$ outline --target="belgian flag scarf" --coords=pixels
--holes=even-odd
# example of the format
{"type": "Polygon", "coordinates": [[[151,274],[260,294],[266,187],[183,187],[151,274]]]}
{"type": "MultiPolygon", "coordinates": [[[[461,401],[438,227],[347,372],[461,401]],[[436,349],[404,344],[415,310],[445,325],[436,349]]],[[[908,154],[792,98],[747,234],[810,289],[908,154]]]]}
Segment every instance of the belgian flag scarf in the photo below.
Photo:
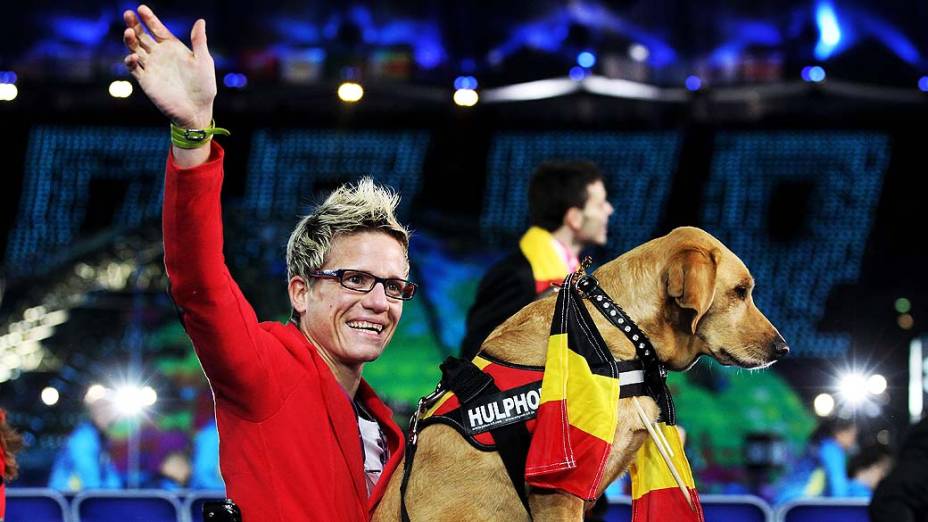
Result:
{"type": "MultiPolygon", "coordinates": [[[[526,479],[531,486],[565,491],[585,500],[595,500],[597,487],[602,482],[606,461],[616,433],[620,392],[619,374],[616,363],[582,301],[582,297],[575,287],[577,273],[568,275],[558,295],[547,348],[547,357],[535,427],[527,458],[526,479]]],[[[676,428],[662,423],[657,425],[672,449],[676,468],[683,476],[696,508],[690,508],[665,463],[655,442],[650,437],[637,452],[632,470],[634,521],[678,520],[686,522],[703,520],[691,473],[676,428]],[[674,500],[667,503],[668,511],[664,511],[664,502],[675,496],[674,500]]]]}
{"type": "Polygon", "coordinates": [[[529,262],[535,282],[535,290],[537,294],[541,294],[550,289],[552,285],[561,283],[574,267],[569,267],[562,255],[556,249],[555,243],[556,239],[548,231],[536,226],[531,226],[521,238],[519,244],[520,250],[529,262]]]}

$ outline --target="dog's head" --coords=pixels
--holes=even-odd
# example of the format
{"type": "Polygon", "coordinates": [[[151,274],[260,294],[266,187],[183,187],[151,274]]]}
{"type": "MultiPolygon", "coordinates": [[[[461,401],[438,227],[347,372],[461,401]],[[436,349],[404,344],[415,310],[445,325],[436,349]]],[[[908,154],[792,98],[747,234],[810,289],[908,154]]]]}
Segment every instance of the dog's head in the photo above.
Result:
{"type": "MultiPolygon", "coordinates": [[[[702,355],[709,355],[723,364],[752,368],[760,368],[771,364],[788,353],[789,349],[784,339],[753,302],[754,279],[742,261],[716,238],[697,228],[681,227],[622,256],[627,261],[618,265],[616,275],[628,270],[657,286],[657,299],[650,299],[647,306],[631,305],[640,315],[628,310],[650,336],[661,359],[673,369],[687,369],[702,355]]],[[[628,274],[621,274],[622,284],[629,285],[628,274]]],[[[643,300],[641,295],[631,299],[643,300]]]]}

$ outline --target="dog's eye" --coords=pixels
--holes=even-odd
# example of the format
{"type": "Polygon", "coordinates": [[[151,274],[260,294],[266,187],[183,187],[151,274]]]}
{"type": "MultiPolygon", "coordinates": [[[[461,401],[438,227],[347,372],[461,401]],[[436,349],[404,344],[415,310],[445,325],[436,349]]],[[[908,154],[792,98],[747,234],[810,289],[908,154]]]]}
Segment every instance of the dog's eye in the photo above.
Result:
{"type": "Polygon", "coordinates": [[[734,290],[737,297],[742,300],[746,299],[748,295],[748,287],[744,285],[738,285],[734,290]]]}

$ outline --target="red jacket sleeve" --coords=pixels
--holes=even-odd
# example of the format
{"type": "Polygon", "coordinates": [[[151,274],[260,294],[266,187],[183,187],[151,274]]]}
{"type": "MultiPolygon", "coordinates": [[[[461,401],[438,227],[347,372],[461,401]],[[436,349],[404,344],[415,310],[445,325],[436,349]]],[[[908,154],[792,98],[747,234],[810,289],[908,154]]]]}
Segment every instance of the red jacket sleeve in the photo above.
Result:
{"type": "Polygon", "coordinates": [[[270,370],[272,352],[283,350],[279,342],[260,326],[254,310],[244,297],[225,265],[223,253],[223,235],[220,196],[223,174],[223,149],[213,140],[210,157],[204,164],[188,169],[178,168],[171,153],[167,161],[163,208],[163,234],[165,263],[172,297],[179,310],[183,324],[193,343],[202,366],[210,381],[217,399],[229,405],[234,413],[248,420],[258,420],[270,414],[279,403],[280,392],[270,370]]]}

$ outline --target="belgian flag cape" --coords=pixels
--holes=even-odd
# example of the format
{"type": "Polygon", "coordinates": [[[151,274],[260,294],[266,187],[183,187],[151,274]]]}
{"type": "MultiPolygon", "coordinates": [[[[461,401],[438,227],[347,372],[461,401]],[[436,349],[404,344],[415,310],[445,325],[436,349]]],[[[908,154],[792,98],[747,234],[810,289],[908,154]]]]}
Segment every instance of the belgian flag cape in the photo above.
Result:
{"type": "MultiPolygon", "coordinates": [[[[533,487],[563,490],[585,500],[593,500],[602,481],[606,462],[617,428],[620,385],[616,363],[583,303],[575,284],[578,274],[570,274],[564,281],[563,287],[559,290],[547,348],[547,355],[535,428],[527,457],[526,480],[533,487]]],[[[690,508],[650,437],[639,449],[632,467],[633,517],[634,522],[665,520],[702,522],[703,518],[691,473],[676,428],[662,423],[658,425],[674,451],[675,465],[691,493],[696,510],[690,508]]]]}

